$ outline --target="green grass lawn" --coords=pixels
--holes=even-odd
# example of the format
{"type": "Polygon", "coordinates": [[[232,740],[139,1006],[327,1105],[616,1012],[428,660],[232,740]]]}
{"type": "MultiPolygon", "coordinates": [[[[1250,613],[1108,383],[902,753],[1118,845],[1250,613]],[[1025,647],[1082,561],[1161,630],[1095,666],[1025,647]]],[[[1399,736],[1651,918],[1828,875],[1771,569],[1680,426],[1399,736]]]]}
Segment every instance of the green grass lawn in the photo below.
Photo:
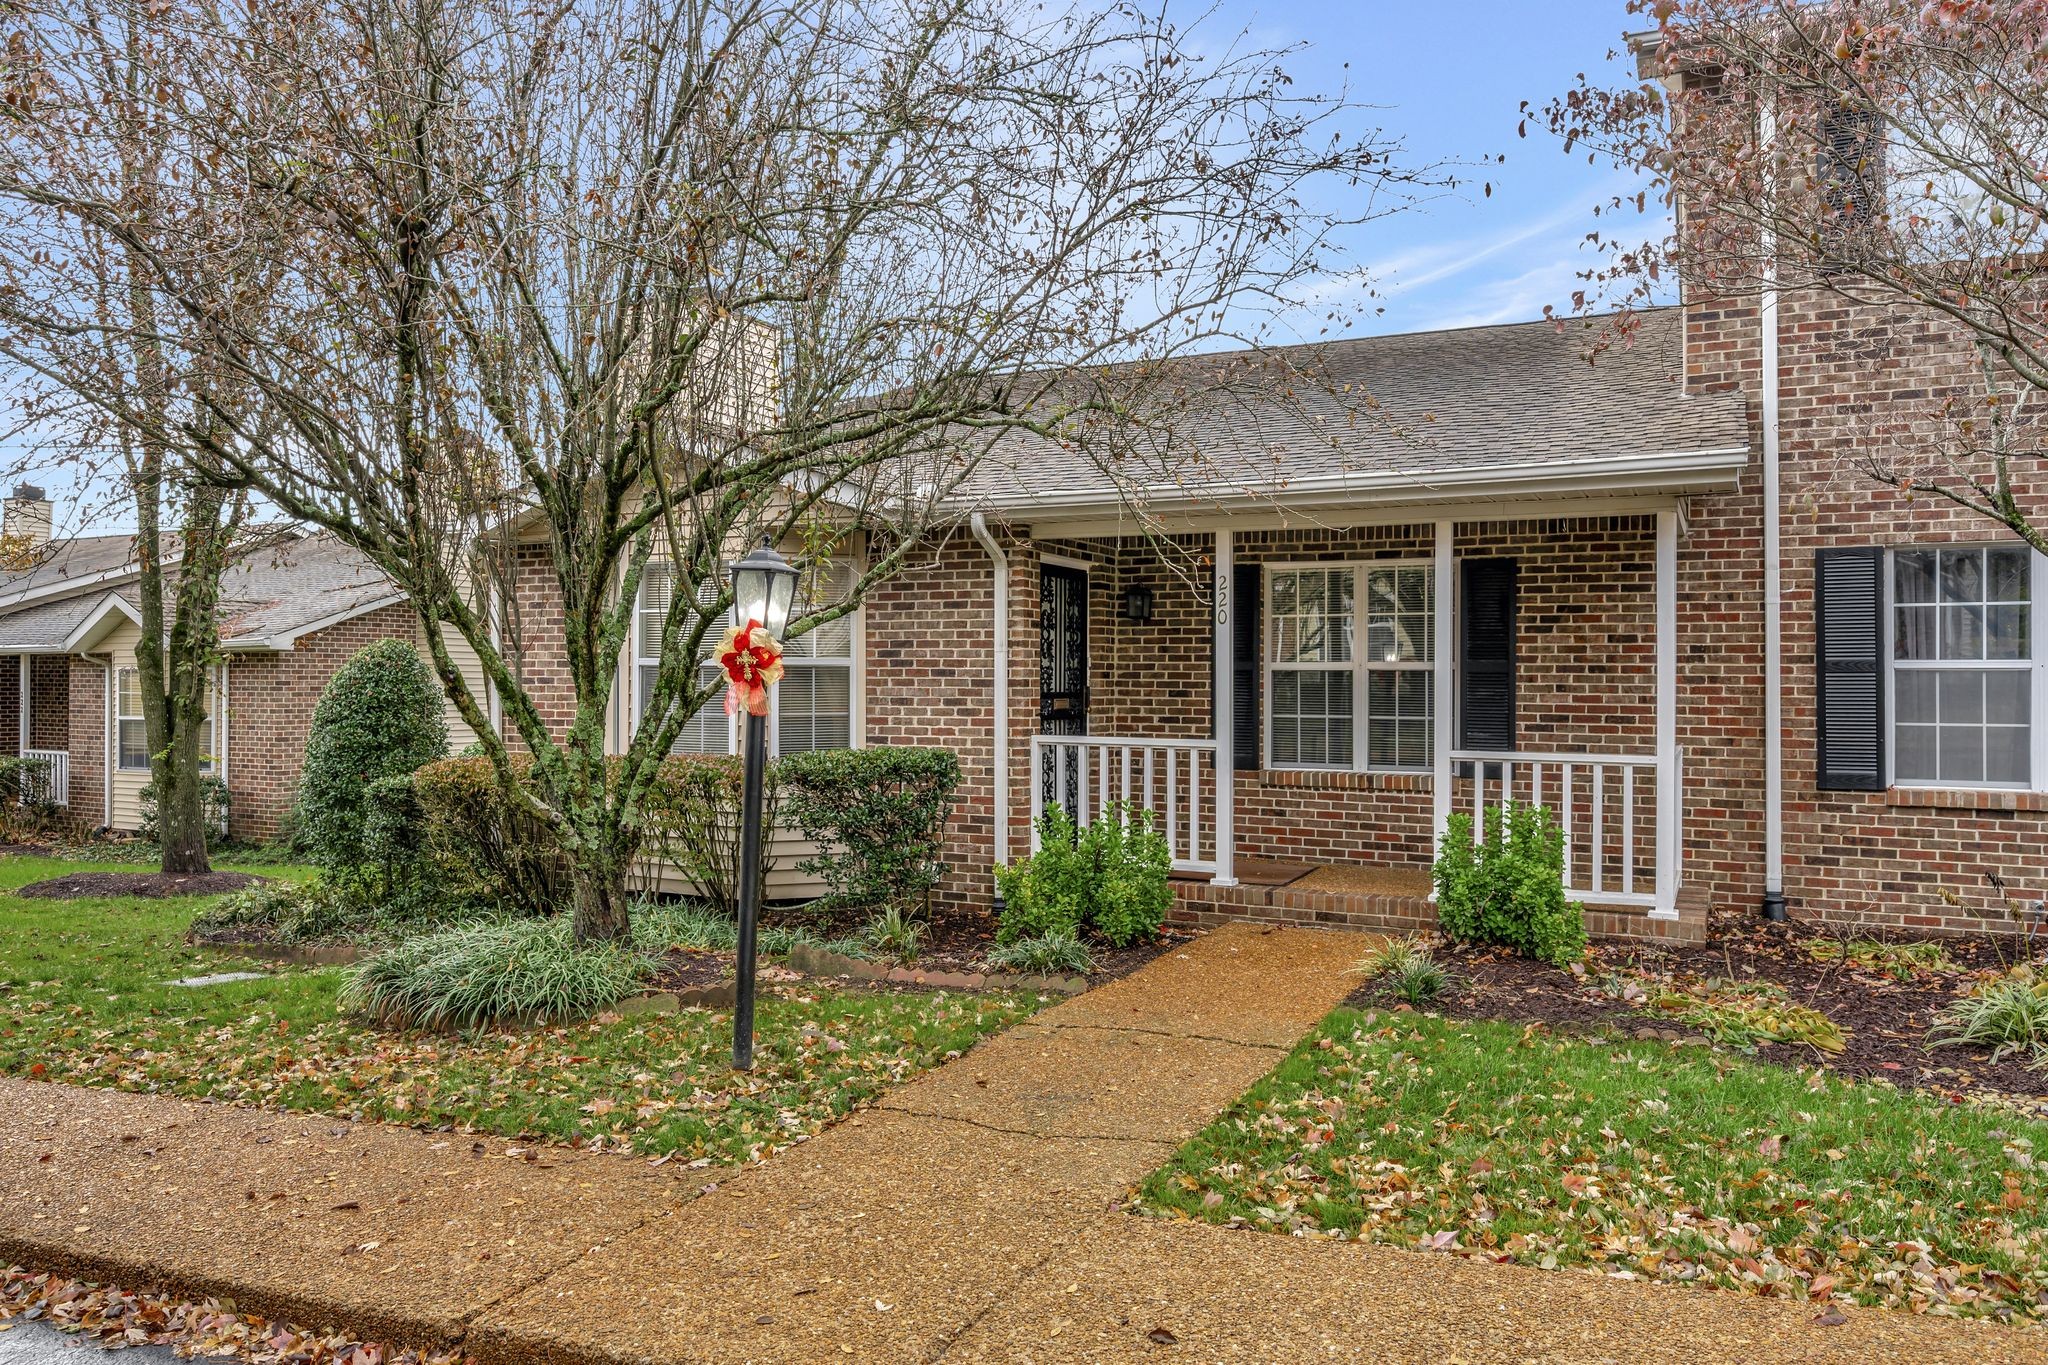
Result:
{"type": "Polygon", "coordinates": [[[1821,1300],[1833,1298],[1934,1312],[2036,1319],[2048,1314],[2048,1125],[1986,1109],[1946,1105],[1892,1088],[1746,1062],[1704,1048],[1564,1038],[1536,1027],[1338,1009],[1275,1070],[1133,1193],[1139,1211],[1296,1233],[1358,1238],[1554,1267],[1571,1266],[1821,1300]]]}
{"type": "MultiPolygon", "coordinates": [[[[756,1070],[743,1078],[730,1071],[730,1017],[698,1011],[466,1036],[383,1032],[336,1014],[340,970],[282,969],[182,943],[183,932],[208,899],[30,900],[9,894],[14,887],[67,873],[134,868],[10,855],[0,863],[0,1070],[18,1076],[554,1140],[602,1141],[609,1147],[725,1162],[752,1159],[819,1129],[880,1090],[1034,1011],[1037,1001],[1024,997],[806,990],[802,998],[764,993],[757,1020],[756,1070]],[[240,969],[273,972],[264,979],[187,989],[169,984],[179,978],[240,969]]],[[[267,865],[255,870],[269,877],[311,875],[304,869],[267,865]]]]}

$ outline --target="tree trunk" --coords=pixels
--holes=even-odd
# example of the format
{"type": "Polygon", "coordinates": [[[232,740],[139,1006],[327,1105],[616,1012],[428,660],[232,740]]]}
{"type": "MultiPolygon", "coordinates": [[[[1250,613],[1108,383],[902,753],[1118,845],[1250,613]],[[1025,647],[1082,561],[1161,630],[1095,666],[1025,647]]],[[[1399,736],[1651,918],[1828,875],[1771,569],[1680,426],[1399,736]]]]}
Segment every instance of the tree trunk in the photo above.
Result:
{"type": "Polygon", "coordinates": [[[208,853],[209,836],[199,774],[196,736],[180,735],[171,755],[154,762],[153,780],[157,794],[157,821],[162,873],[178,875],[202,874],[211,870],[208,853]]]}
{"type": "Polygon", "coordinates": [[[605,854],[592,855],[591,850],[572,853],[573,937],[578,947],[629,941],[631,932],[630,917],[631,896],[625,875],[628,862],[605,854]]]}

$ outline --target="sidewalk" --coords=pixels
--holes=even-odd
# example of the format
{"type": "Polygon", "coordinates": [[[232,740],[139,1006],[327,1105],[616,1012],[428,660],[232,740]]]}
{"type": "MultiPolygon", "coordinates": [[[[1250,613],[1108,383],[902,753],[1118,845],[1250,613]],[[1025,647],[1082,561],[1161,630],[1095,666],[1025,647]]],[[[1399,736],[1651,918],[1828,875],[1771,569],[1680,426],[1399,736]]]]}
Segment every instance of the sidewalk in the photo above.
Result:
{"type": "Polygon", "coordinates": [[[252,1311],[416,1341],[461,1340],[486,1362],[799,1361],[834,1359],[985,1361],[1417,1359],[1685,1361],[1777,1359],[1992,1362],[2042,1358],[2047,1337],[1869,1310],[1822,1329],[1807,1305],[1127,1217],[1110,1211],[1122,1193],[1264,1072],[1349,989],[1357,937],[1241,928],[1223,929],[1125,979],[1061,1005],[892,1092],[881,1105],[695,1198],[710,1173],[503,1143],[22,1082],[0,1082],[0,1256],[91,1278],[233,1297],[252,1311]]]}

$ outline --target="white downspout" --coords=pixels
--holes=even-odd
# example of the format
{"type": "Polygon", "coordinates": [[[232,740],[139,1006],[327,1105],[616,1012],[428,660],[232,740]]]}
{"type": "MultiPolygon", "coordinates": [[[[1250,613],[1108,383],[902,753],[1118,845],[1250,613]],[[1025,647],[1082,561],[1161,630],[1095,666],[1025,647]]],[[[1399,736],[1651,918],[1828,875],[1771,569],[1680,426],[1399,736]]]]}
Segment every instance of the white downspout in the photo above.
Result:
{"type": "Polygon", "coordinates": [[[116,746],[118,741],[116,718],[118,709],[117,671],[113,654],[109,653],[103,665],[103,811],[102,828],[111,830],[112,826],[112,809],[113,775],[118,757],[116,746]]]}
{"type": "Polygon", "coordinates": [[[970,516],[971,531],[990,559],[993,571],[993,660],[994,664],[992,748],[992,771],[994,814],[993,846],[994,860],[999,866],[1009,863],[1010,779],[1009,675],[1010,671],[1010,567],[1008,557],[988,527],[984,515],[977,511],[970,516]]]}
{"type": "Polygon", "coordinates": [[[1767,93],[1760,121],[1760,142],[1766,153],[1765,210],[1761,241],[1762,263],[1760,314],[1763,530],[1766,688],[1765,703],[1766,867],[1762,913],[1766,920],[1782,921],[1787,917],[1784,890],[1783,814],[1782,562],[1780,531],[1780,376],[1777,242],[1773,222],[1775,206],[1775,176],[1768,163],[1776,137],[1774,96],[1767,93]]]}

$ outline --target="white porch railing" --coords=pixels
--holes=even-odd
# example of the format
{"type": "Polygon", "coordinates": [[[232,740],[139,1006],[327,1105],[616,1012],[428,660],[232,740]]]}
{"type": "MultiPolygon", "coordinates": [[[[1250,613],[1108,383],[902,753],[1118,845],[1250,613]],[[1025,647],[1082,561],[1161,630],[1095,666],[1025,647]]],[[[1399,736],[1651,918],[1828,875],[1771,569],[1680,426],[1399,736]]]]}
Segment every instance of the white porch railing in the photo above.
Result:
{"type": "Polygon", "coordinates": [[[1078,826],[1085,826],[1115,803],[1153,812],[1160,832],[1165,835],[1175,871],[1217,872],[1217,743],[1213,740],[1151,739],[1043,734],[1032,737],[1032,851],[1039,849],[1039,821],[1049,804],[1066,808],[1078,826]]]}
{"type": "Polygon", "coordinates": [[[68,751],[24,748],[20,754],[24,760],[39,761],[45,765],[43,769],[25,771],[22,780],[22,797],[25,802],[45,802],[61,806],[68,805],[68,751]]]}
{"type": "Polygon", "coordinates": [[[1515,800],[1548,808],[1559,822],[1564,838],[1564,881],[1568,894],[1598,903],[1648,906],[1661,914],[1673,914],[1682,856],[1680,845],[1681,753],[1667,778],[1654,755],[1472,751],[1452,751],[1451,760],[1468,790],[1460,793],[1474,816],[1475,832],[1483,823],[1483,809],[1515,800]]]}

